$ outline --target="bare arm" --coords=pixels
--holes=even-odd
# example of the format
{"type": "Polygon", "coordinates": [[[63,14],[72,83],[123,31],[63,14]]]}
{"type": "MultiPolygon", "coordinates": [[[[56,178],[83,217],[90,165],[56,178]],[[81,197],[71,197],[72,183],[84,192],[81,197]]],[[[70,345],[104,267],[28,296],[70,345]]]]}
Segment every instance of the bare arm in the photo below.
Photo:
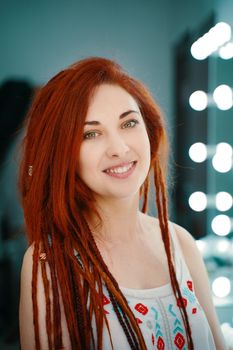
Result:
{"type": "MultiPolygon", "coordinates": [[[[21,273],[21,285],[20,298],[19,313],[20,335],[21,350],[35,349],[35,336],[34,332],[33,319],[32,290],[31,284],[32,276],[33,254],[33,246],[30,246],[27,250],[24,256],[22,268],[21,273]]],[[[38,271],[37,298],[38,304],[38,310],[39,314],[38,318],[40,335],[41,349],[45,350],[49,349],[46,328],[45,313],[46,315],[46,304],[43,284],[41,270],[41,266],[39,262],[38,271]]],[[[71,349],[71,347],[68,335],[67,324],[65,319],[63,306],[61,303],[61,314],[62,328],[64,344],[64,349],[71,349]]],[[[47,274],[49,281],[51,281],[49,268],[46,262],[46,268],[47,274]]],[[[52,293],[51,295],[51,302],[52,300],[52,293]]]]}
{"type": "Polygon", "coordinates": [[[217,350],[227,350],[224,339],[222,334],[217,316],[213,302],[212,295],[209,283],[208,275],[201,255],[192,236],[183,228],[181,226],[174,224],[184,258],[188,267],[194,282],[196,295],[205,313],[209,323],[214,339],[217,350]]]}

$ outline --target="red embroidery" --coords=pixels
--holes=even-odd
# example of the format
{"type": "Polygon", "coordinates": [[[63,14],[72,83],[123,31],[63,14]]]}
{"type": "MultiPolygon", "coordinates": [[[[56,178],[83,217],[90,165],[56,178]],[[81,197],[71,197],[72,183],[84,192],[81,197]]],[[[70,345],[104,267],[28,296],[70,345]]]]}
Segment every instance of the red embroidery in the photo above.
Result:
{"type": "Polygon", "coordinates": [[[104,309],[104,313],[106,314],[110,314],[109,313],[108,311],[104,309]]]}
{"type": "Polygon", "coordinates": [[[185,343],[185,340],[183,335],[179,332],[179,333],[176,334],[174,341],[175,344],[178,348],[179,349],[181,350],[183,347],[185,343]]]}
{"type": "Polygon", "coordinates": [[[190,291],[193,291],[193,282],[190,280],[188,280],[187,283],[187,285],[190,291]]]}
{"type": "Polygon", "coordinates": [[[193,308],[192,310],[192,314],[196,314],[197,310],[197,308],[193,308]]]}
{"type": "Polygon", "coordinates": [[[139,324],[143,322],[138,318],[136,318],[136,319],[138,323],[139,324]]]}
{"type": "Polygon", "coordinates": [[[140,303],[138,303],[135,307],[136,310],[140,313],[144,315],[146,315],[148,311],[148,308],[144,305],[140,303]]]}
{"type": "Polygon", "coordinates": [[[154,334],[152,332],[152,343],[154,346],[155,337],[154,339],[154,334]]]}
{"type": "Polygon", "coordinates": [[[160,335],[157,342],[157,349],[160,350],[164,350],[165,346],[165,344],[162,338],[161,337],[160,335]]]}
{"type": "Polygon", "coordinates": [[[106,305],[110,303],[110,301],[104,294],[103,296],[103,305],[106,305]]]}
{"type": "MultiPolygon", "coordinates": [[[[181,298],[177,299],[177,306],[180,307],[181,307],[181,299],[179,299],[181,298]]],[[[187,299],[186,298],[182,298],[184,303],[185,308],[187,305],[187,299]]]]}

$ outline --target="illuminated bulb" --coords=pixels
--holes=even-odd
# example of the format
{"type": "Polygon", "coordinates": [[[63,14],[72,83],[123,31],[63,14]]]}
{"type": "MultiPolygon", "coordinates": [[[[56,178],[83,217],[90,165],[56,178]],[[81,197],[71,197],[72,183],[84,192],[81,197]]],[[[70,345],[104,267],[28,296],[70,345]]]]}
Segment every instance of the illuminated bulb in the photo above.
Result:
{"type": "Polygon", "coordinates": [[[205,193],[198,191],[193,193],[192,193],[189,198],[189,206],[195,211],[202,211],[206,209],[207,203],[207,197],[205,193]]]}
{"type": "Polygon", "coordinates": [[[219,55],[221,58],[226,60],[229,59],[233,58],[233,43],[231,42],[223,46],[219,49],[219,55]]]}
{"type": "Polygon", "coordinates": [[[212,164],[215,170],[222,173],[225,173],[231,170],[232,166],[232,155],[233,151],[231,145],[227,144],[229,143],[222,142],[218,144],[216,148],[216,153],[213,158],[212,160],[212,164]]]}
{"type": "Polygon", "coordinates": [[[231,29],[230,25],[224,22],[219,22],[213,27],[205,34],[192,44],[191,48],[190,50],[193,57],[198,60],[202,60],[206,58],[211,54],[218,49],[218,47],[223,45],[228,41],[231,39],[231,29]]]}
{"type": "Polygon", "coordinates": [[[220,239],[217,243],[217,250],[222,253],[223,253],[227,252],[230,248],[231,245],[228,239],[220,239]]]}
{"type": "Polygon", "coordinates": [[[207,107],[208,103],[208,99],[207,95],[204,91],[200,90],[197,90],[190,95],[189,99],[189,103],[192,108],[197,111],[201,111],[205,109],[207,107]]]}
{"type": "Polygon", "coordinates": [[[231,284],[230,280],[226,277],[225,277],[222,276],[215,279],[212,284],[212,290],[215,295],[220,298],[223,298],[229,295],[231,291],[231,284]]]}
{"type": "Polygon", "coordinates": [[[216,194],[216,208],[220,211],[226,211],[230,209],[232,207],[233,203],[233,199],[231,195],[227,192],[223,192],[223,191],[216,194]]]}
{"type": "Polygon", "coordinates": [[[232,159],[228,157],[222,158],[216,154],[215,154],[212,160],[212,164],[215,170],[221,173],[225,173],[231,170],[232,166],[232,159]]]}
{"type": "Polygon", "coordinates": [[[216,234],[220,236],[224,236],[228,235],[231,231],[231,222],[230,218],[226,215],[221,214],[214,217],[214,218],[212,221],[211,226],[215,234],[216,234]]]}
{"type": "Polygon", "coordinates": [[[224,156],[226,157],[230,157],[228,158],[232,157],[233,153],[233,150],[231,145],[225,142],[221,142],[217,144],[216,148],[216,152],[219,156],[224,157],[224,156]]]}
{"type": "Polygon", "coordinates": [[[228,24],[224,22],[220,22],[216,24],[213,29],[214,29],[214,39],[218,47],[222,45],[231,39],[231,26],[228,24]]]}
{"type": "Polygon", "coordinates": [[[198,142],[194,144],[189,148],[189,155],[191,159],[195,162],[200,163],[206,160],[207,156],[207,148],[205,144],[200,142],[198,142]]]}
{"type": "Polygon", "coordinates": [[[204,254],[205,250],[206,250],[207,246],[206,242],[200,239],[195,241],[198,248],[201,253],[204,254]]]}
{"type": "Polygon", "coordinates": [[[228,85],[222,84],[223,85],[219,85],[214,91],[213,94],[213,98],[218,108],[222,110],[226,110],[230,109],[233,105],[233,95],[232,90],[228,85]]]}
{"type": "Polygon", "coordinates": [[[195,59],[199,60],[203,60],[207,58],[209,54],[209,51],[207,50],[205,44],[204,46],[204,41],[201,40],[201,38],[192,44],[192,45],[190,50],[191,54],[195,59]]]}

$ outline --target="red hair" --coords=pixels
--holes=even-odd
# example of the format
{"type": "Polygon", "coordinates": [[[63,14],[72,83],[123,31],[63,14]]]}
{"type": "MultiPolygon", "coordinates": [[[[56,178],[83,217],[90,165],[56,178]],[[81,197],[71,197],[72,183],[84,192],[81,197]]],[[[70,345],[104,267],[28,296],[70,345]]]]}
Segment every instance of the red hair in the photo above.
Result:
{"type": "Polygon", "coordinates": [[[90,100],[97,86],[104,83],[119,85],[127,91],[137,102],[146,125],[151,148],[151,160],[150,171],[140,191],[143,200],[142,211],[147,213],[149,184],[149,175],[153,170],[159,223],[167,257],[171,282],[175,297],[181,301],[181,313],[186,331],[189,349],[193,349],[190,326],[172,261],[168,225],[167,201],[164,168],[167,145],[164,122],[159,109],[147,88],[141,83],[130,76],[115,62],[104,58],[92,57],[80,61],[60,72],[38,91],[26,120],[26,135],[22,143],[23,148],[19,179],[19,186],[24,210],[26,229],[30,245],[34,242],[32,288],[33,312],[36,348],[40,350],[37,296],[37,279],[39,258],[40,254],[45,252],[51,273],[51,286],[47,275],[44,263],[42,262],[42,274],[46,300],[46,324],[49,347],[62,348],[61,314],[58,291],[59,285],[70,338],[73,349],[90,349],[91,341],[96,349],[102,349],[102,336],[104,321],[108,328],[108,322],[103,310],[102,283],[106,285],[116,314],[129,342],[131,349],[146,349],[145,342],[136,319],[118,285],[101,256],[84,215],[88,211],[94,212],[101,222],[101,218],[96,209],[94,197],[91,191],[80,178],[77,172],[77,160],[83,137],[83,127],[90,100]],[[97,332],[96,344],[92,331],[91,321],[94,316],[97,332]],[[53,300],[49,299],[52,290],[53,300]]]}

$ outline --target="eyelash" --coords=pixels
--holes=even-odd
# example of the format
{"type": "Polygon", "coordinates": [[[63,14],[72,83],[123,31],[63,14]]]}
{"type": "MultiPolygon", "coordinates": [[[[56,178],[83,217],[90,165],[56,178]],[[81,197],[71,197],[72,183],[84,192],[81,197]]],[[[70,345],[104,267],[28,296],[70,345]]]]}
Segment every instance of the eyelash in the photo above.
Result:
{"type": "Polygon", "coordinates": [[[139,121],[135,119],[133,119],[126,121],[124,124],[124,125],[128,123],[128,124],[132,122],[134,122],[135,123],[133,127],[137,126],[135,125],[140,123],[139,122],[139,121]]]}
{"type": "MultiPolygon", "coordinates": [[[[97,131],[91,131],[84,133],[84,134],[83,138],[86,140],[91,139],[96,137],[88,137],[88,135],[94,134],[99,132],[97,131]]],[[[124,126],[133,122],[135,124],[129,128],[134,128],[138,123],[139,125],[139,121],[135,119],[131,119],[131,120],[126,121],[123,126],[124,126]]]]}

